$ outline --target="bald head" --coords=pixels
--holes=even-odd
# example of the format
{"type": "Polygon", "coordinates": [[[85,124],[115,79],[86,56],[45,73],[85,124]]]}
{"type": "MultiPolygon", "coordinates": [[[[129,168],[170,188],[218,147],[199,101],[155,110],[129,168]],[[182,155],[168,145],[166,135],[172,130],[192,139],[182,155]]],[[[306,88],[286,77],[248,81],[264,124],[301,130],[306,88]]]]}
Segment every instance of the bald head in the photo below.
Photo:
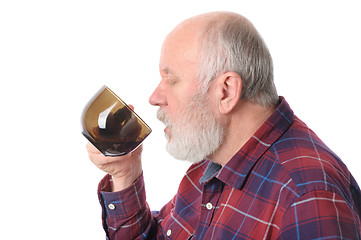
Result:
{"type": "Polygon", "coordinates": [[[183,41],[191,40],[196,42],[200,40],[204,37],[205,32],[209,31],[213,27],[219,28],[222,24],[232,18],[235,19],[237,18],[242,21],[246,23],[251,24],[247,19],[240,15],[235,13],[229,12],[210,12],[194,16],[185,20],[176,26],[168,35],[165,41],[174,40],[180,41],[185,42],[183,41]]]}
{"type": "Polygon", "coordinates": [[[223,22],[230,18],[237,18],[242,19],[245,21],[249,21],[241,15],[237,14],[238,13],[228,12],[219,11],[217,12],[209,12],[194,16],[185,20],[178,25],[176,26],[174,30],[184,27],[202,27],[206,26],[209,24],[213,24],[219,22],[223,22]]]}
{"type": "Polygon", "coordinates": [[[271,56],[267,47],[261,36],[251,22],[246,18],[236,13],[230,12],[211,12],[192,17],[182,22],[168,35],[167,39],[171,39],[191,45],[192,51],[197,51],[196,58],[192,60],[197,66],[198,78],[204,85],[204,91],[207,91],[212,81],[220,74],[227,72],[235,72],[241,76],[243,88],[241,98],[245,100],[265,106],[275,105],[278,101],[278,95],[273,80],[273,64],[271,56]]]}

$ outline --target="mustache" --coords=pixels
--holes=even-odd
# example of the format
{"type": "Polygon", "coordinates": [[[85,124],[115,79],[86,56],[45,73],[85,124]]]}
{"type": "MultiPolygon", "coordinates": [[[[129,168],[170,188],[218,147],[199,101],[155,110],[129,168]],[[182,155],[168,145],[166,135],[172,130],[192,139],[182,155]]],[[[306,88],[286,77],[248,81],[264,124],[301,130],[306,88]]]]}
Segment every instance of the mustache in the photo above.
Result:
{"type": "Polygon", "coordinates": [[[164,109],[159,108],[157,112],[157,119],[162,122],[167,126],[171,125],[171,121],[167,114],[166,113],[164,109]]]}

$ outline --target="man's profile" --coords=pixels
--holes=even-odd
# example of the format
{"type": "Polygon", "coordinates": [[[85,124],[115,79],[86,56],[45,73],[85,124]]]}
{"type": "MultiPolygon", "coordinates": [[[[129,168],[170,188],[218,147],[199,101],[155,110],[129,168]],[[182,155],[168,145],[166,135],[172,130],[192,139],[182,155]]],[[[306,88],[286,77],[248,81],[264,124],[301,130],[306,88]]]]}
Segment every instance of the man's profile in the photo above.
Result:
{"type": "Polygon", "coordinates": [[[239,14],[228,12],[213,12],[192,17],[179,24],[166,38],[162,46],[159,67],[161,80],[149,99],[150,104],[159,107],[157,116],[165,125],[168,152],[176,158],[190,161],[194,164],[189,168],[179,186],[177,194],[160,211],[151,211],[147,205],[141,163],[141,147],[126,156],[118,157],[105,157],[91,145],[87,145],[90,159],[98,167],[108,173],[99,184],[99,197],[103,211],[103,226],[108,239],[360,239],[361,192],[359,187],[345,165],[292,110],[285,98],[278,95],[273,79],[273,62],[267,46],[251,22],[239,14]]]}

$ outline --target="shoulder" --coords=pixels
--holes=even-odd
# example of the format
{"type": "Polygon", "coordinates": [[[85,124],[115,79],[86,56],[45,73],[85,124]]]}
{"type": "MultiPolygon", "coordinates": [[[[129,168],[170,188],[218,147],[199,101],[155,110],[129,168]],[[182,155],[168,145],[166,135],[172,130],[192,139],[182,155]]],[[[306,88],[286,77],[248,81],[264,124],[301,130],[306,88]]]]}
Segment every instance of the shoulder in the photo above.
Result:
{"type": "Polygon", "coordinates": [[[345,165],[337,155],[327,147],[319,137],[305,124],[295,116],[294,120],[290,127],[269,149],[268,158],[273,158],[278,169],[277,177],[279,180],[281,175],[284,183],[287,181],[287,186],[292,194],[284,195],[280,200],[283,204],[285,210],[283,220],[283,236],[308,236],[312,237],[323,236],[345,236],[348,234],[353,234],[360,228],[359,221],[361,198],[360,189],[345,165]],[[350,228],[352,233],[348,232],[350,228]]]}
{"type": "Polygon", "coordinates": [[[295,117],[294,122],[291,126],[278,141],[274,143],[270,150],[272,152],[284,171],[289,175],[296,188],[298,195],[301,196],[309,192],[322,190],[331,192],[343,197],[347,201],[351,203],[352,199],[350,188],[352,176],[345,165],[336,154],[331,151],[312,130],[307,127],[302,121],[295,117]]]}

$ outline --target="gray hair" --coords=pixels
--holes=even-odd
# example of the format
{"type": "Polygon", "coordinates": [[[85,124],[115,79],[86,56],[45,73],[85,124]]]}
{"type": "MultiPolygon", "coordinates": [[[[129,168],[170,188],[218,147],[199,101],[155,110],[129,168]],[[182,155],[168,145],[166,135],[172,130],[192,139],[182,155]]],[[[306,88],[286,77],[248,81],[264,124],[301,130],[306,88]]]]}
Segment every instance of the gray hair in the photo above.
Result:
{"type": "Polygon", "coordinates": [[[204,92],[208,90],[211,81],[221,74],[228,72],[235,72],[240,75],[242,82],[242,87],[241,98],[264,106],[276,105],[278,101],[278,96],[273,79],[273,65],[272,58],[265,43],[251,22],[244,17],[240,15],[232,13],[219,13],[217,17],[207,22],[199,36],[200,50],[201,48],[199,67],[199,80],[204,81],[203,88],[204,92]]]}

